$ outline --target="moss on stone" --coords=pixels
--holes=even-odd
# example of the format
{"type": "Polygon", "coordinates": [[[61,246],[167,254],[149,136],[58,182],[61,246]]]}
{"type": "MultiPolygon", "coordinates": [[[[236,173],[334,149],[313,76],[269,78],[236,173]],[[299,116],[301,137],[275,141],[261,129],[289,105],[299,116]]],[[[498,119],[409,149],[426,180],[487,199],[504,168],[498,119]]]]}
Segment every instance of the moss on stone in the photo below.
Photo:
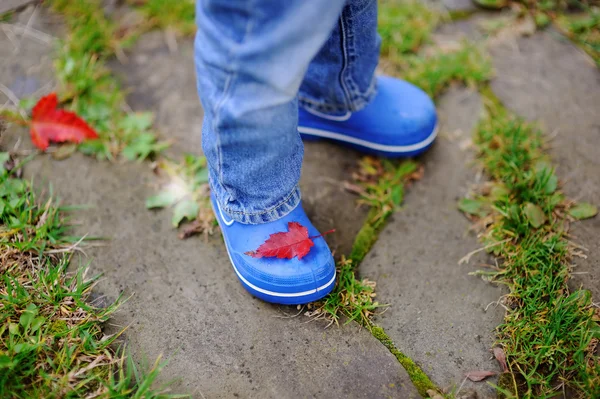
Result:
{"type": "Polygon", "coordinates": [[[385,222],[389,216],[379,217],[377,209],[373,208],[370,211],[364,224],[359,231],[354,241],[350,256],[350,258],[355,266],[356,267],[359,265],[368,253],[376,241],[380,232],[385,225],[385,222]]]}
{"type": "Polygon", "coordinates": [[[452,10],[448,11],[448,15],[451,21],[459,21],[467,19],[474,15],[476,12],[475,8],[472,10],[452,10]]]}
{"type": "Polygon", "coordinates": [[[350,258],[355,266],[359,264],[365,257],[377,239],[378,234],[376,230],[370,223],[366,222],[361,228],[356,237],[351,251],[350,258]]]}
{"type": "Polygon", "coordinates": [[[485,84],[479,87],[479,91],[481,95],[486,106],[486,110],[493,115],[506,113],[507,111],[501,100],[497,96],[492,89],[489,84],[485,84]]]}
{"type": "Polygon", "coordinates": [[[440,390],[429,378],[425,373],[411,358],[407,356],[398,349],[388,335],[387,335],[382,327],[372,324],[369,328],[372,335],[382,343],[397,359],[407,372],[412,382],[422,397],[428,397],[427,390],[433,390],[440,393],[440,390]]]}

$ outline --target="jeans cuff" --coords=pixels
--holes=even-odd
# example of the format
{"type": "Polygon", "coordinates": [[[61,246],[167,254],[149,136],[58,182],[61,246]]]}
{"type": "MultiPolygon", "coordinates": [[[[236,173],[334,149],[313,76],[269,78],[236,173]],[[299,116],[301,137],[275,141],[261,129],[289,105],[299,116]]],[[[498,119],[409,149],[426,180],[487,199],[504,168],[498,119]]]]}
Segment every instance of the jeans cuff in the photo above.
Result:
{"type": "Polygon", "coordinates": [[[304,108],[308,108],[315,111],[331,114],[340,114],[359,111],[371,102],[377,93],[377,77],[373,76],[371,83],[368,88],[364,93],[356,92],[352,93],[352,97],[350,101],[346,103],[331,103],[324,100],[320,100],[314,99],[300,93],[298,99],[300,105],[304,108]]]}
{"type": "Polygon", "coordinates": [[[297,185],[291,192],[275,205],[265,210],[255,211],[233,210],[224,204],[223,197],[219,195],[218,190],[213,190],[222,212],[232,219],[243,224],[262,224],[275,221],[285,216],[297,207],[301,200],[300,188],[297,185]]]}

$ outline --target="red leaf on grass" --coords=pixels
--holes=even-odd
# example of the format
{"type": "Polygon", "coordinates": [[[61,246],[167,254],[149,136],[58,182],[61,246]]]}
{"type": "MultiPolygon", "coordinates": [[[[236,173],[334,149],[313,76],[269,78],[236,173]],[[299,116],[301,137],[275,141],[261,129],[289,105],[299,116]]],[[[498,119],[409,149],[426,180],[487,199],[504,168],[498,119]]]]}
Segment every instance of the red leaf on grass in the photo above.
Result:
{"type": "Polygon", "coordinates": [[[494,376],[498,373],[491,371],[472,371],[467,373],[466,372],[466,377],[470,380],[476,382],[481,381],[489,377],[494,376]]]}
{"type": "Polygon", "coordinates": [[[254,258],[272,257],[276,257],[280,259],[291,259],[296,256],[301,259],[308,254],[310,250],[314,245],[313,238],[317,238],[335,231],[331,230],[319,236],[309,237],[308,229],[297,222],[288,222],[288,232],[280,232],[272,234],[269,237],[257,250],[244,253],[254,258]]]}
{"type": "Polygon", "coordinates": [[[48,146],[50,141],[55,142],[63,142],[67,141],[79,143],[86,139],[94,139],[98,138],[97,133],[82,119],[74,113],[67,110],[57,109],[58,101],[55,93],[50,94],[41,98],[32,110],[32,119],[30,127],[30,133],[33,144],[41,150],[45,150],[48,146]]]}

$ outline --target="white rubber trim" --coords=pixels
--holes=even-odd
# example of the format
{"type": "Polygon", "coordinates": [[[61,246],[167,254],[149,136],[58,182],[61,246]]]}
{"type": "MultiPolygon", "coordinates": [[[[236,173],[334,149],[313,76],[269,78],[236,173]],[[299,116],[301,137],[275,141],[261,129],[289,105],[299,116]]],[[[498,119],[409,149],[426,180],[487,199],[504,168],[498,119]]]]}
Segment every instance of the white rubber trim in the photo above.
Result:
{"type": "Polygon", "coordinates": [[[349,119],[353,113],[349,112],[343,115],[337,116],[336,116],[325,114],[315,110],[308,108],[302,108],[306,111],[316,116],[326,119],[334,121],[345,121],[349,119]]]}
{"type": "Polygon", "coordinates": [[[307,127],[299,126],[298,131],[303,134],[307,134],[324,138],[336,140],[361,146],[375,150],[394,153],[403,153],[415,151],[425,148],[433,142],[437,135],[439,126],[437,123],[432,133],[423,141],[411,145],[401,146],[395,146],[379,144],[348,136],[340,133],[307,127]]]}
{"type": "Polygon", "coordinates": [[[219,213],[223,222],[224,223],[228,226],[230,226],[236,221],[232,219],[229,221],[226,220],[223,214],[219,204],[217,200],[215,199],[216,204],[217,202],[217,207],[219,211],[219,213]]]}
{"type": "MultiPolygon", "coordinates": [[[[278,297],[298,297],[313,294],[324,290],[334,283],[336,278],[336,272],[334,269],[334,274],[331,280],[325,284],[315,289],[301,292],[291,293],[282,293],[266,290],[256,286],[243,277],[240,273],[236,267],[234,263],[228,247],[227,243],[225,243],[226,249],[231,263],[238,277],[248,286],[254,290],[262,293],[268,295],[278,297]]],[[[217,207],[219,211],[221,218],[223,215],[219,205],[217,201],[217,207]]],[[[222,218],[224,223],[227,224],[224,218],[222,218]]],[[[230,223],[233,224],[234,220],[230,223]]],[[[221,220],[218,220],[220,224],[221,220]]]]}
{"type": "Polygon", "coordinates": [[[325,289],[335,282],[336,272],[334,272],[334,275],[330,281],[322,286],[315,289],[302,292],[290,293],[282,293],[266,290],[256,286],[251,283],[247,280],[239,273],[232,260],[230,254],[229,256],[231,262],[236,273],[241,280],[247,285],[254,290],[262,293],[268,295],[278,297],[299,297],[308,295],[316,293],[325,289]]]}

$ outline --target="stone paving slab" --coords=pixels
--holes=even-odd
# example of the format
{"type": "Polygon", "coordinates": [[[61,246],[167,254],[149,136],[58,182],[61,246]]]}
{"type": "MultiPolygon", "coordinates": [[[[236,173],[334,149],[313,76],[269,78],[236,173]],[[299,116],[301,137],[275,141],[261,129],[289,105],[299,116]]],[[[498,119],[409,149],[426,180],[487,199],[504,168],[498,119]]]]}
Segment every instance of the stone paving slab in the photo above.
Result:
{"type": "MultiPolygon", "coordinates": [[[[179,378],[173,390],[191,392],[198,397],[389,397],[408,398],[418,396],[402,367],[368,332],[353,325],[324,330],[322,322],[309,323],[292,308],[272,306],[251,298],[235,280],[220,238],[179,240],[169,223],[169,212],[146,212],[143,199],[155,192],[153,175],[146,165],[100,163],[78,155],[61,162],[40,156],[26,170],[41,186],[50,182],[66,203],[89,204],[94,208],[78,213],[79,232],[113,238],[104,247],[86,250],[92,261],[91,273],[103,272],[105,277],[97,289],[111,298],[136,293],[112,322],[122,326],[131,325],[126,336],[136,359],[153,359],[161,353],[171,359],[161,381],[179,378]]],[[[401,350],[418,362],[437,384],[443,387],[462,385],[465,371],[499,369],[489,353],[496,326],[502,321],[502,308],[486,307],[505,292],[468,274],[489,260],[486,256],[474,257],[469,265],[457,265],[458,259],[478,246],[477,239],[467,232],[470,223],[456,210],[456,203],[475,179],[475,171],[467,164],[471,154],[465,147],[482,107],[478,94],[462,89],[453,89],[438,102],[443,123],[441,137],[430,153],[423,157],[426,176],[409,190],[404,210],[396,214],[361,267],[360,274],[378,282],[378,300],[392,305],[378,320],[401,350]]],[[[495,43],[492,52],[498,76],[492,83],[493,89],[509,108],[529,119],[542,121],[548,133],[556,134],[552,151],[570,197],[600,204],[599,164],[593,153],[600,137],[600,121],[597,112],[600,101],[600,73],[584,54],[552,30],[521,39],[495,43]]],[[[128,103],[135,110],[155,110],[160,131],[174,141],[172,156],[185,152],[199,153],[202,115],[196,95],[191,40],[178,40],[175,48],[160,32],[145,34],[124,63],[110,63],[129,89],[128,103]]],[[[307,143],[302,185],[306,209],[319,229],[337,228],[339,232],[326,238],[338,254],[349,253],[352,240],[365,218],[365,209],[355,210],[355,197],[341,190],[341,181],[347,180],[359,154],[327,143],[307,143]]],[[[28,36],[16,42],[0,32],[0,81],[19,97],[47,91],[53,84],[51,63],[52,45],[28,36]]],[[[587,259],[577,259],[573,285],[591,289],[597,302],[600,288],[599,240],[600,217],[575,225],[576,241],[591,250],[587,259]]],[[[56,31],[57,27],[39,8],[31,26],[44,32],[56,31]]],[[[471,21],[457,22],[448,31],[479,36],[471,21]]],[[[462,389],[474,387],[482,398],[496,396],[486,383],[466,383],[462,389]]],[[[26,131],[13,129],[0,143],[5,149],[17,133],[28,142],[26,131]]],[[[34,10],[32,6],[15,18],[26,25],[34,10]]],[[[0,106],[11,99],[0,93],[0,106]]],[[[462,1],[443,1],[448,5],[462,1]]]]}
{"type": "MultiPolygon", "coordinates": [[[[375,322],[383,326],[398,348],[418,363],[439,387],[461,386],[466,372],[476,370],[499,370],[496,362],[491,360],[490,351],[494,335],[493,330],[502,321],[503,309],[492,306],[485,312],[486,306],[504,294],[501,289],[467,274],[478,268],[478,264],[489,260],[484,256],[474,257],[468,265],[457,265],[460,258],[480,246],[474,236],[468,233],[470,224],[457,209],[457,201],[464,196],[474,179],[474,172],[467,163],[472,156],[466,148],[483,106],[478,94],[465,89],[454,89],[441,98],[438,104],[441,117],[441,134],[436,144],[422,159],[425,169],[425,177],[410,188],[403,207],[383,231],[371,252],[359,267],[361,274],[377,281],[378,300],[391,305],[375,322]]],[[[462,388],[477,389],[480,398],[496,397],[494,391],[485,383],[466,382],[462,388]]]]}
{"type": "MultiPolygon", "coordinates": [[[[531,121],[539,121],[550,139],[551,154],[558,167],[556,172],[565,184],[564,188],[569,197],[577,200],[591,202],[600,207],[600,159],[598,155],[600,148],[600,72],[588,56],[555,31],[551,30],[509,43],[500,43],[491,49],[497,76],[492,82],[492,89],[508,108],[531,121]]],[[[574,223],[572,231],[575,242],[588,248],[587,259],[576,258],[572,286],[577,288],[581,286],[592,291],[595,302],[600,301],[600,215],[592,219],[574,223]]]]}
{"type": "Polygon", "coordinates": [[[66,204],[90,204],[92,208],[77,213],[78,232],[111,238],[104,247],[85,249],[91,261],[91,273],[103,273],[104,277],[96,289],[113,300],[120,293],[133,296],[110,323],[122,326],[131,325],[126,333],[128,346],[136,359],[153,359],[162,353],[171,360],[160,379],[164,382],[180,377],[173,387],[174,392],[191,392],[197,397],[267,397],[272,398],[321,397],[378,397],[417,398],[418,394],[400,364],[369,332],[354,325],[324,329],[324,322],[309,322],[305,316],[289,317],[298,314],[295,308],[273,306],[252,298],[239,284],[233,272],[220,237],[214,236],[207,241],[197,238],[183,241],[178,239],[166,212],[150,212],[144,209],[144,199],[154,192],[149,183],[153,180],[152,173],[145,164],[117,165],[99,162],[76,155],[59,163],[47,156],[38,157],[26,170],[28,176],[33,176],[39,185],[49,182],[66,204]]]}
{"type": "Polygon", "coordinates": [[[40,7],[29,6],[23,11],[17,14],[0,29],[0,83],[7,88],[0,91],[0,107],[7,105],[14,105],[15,100],[41,93],[46,94],[55,86],[52,55],[55,43],[53,37],[46,33],[60,30],[55,19],[54,19],[40,7]],[[26,25],[35,30],[33,33],[24,28],[26,25]]]}

